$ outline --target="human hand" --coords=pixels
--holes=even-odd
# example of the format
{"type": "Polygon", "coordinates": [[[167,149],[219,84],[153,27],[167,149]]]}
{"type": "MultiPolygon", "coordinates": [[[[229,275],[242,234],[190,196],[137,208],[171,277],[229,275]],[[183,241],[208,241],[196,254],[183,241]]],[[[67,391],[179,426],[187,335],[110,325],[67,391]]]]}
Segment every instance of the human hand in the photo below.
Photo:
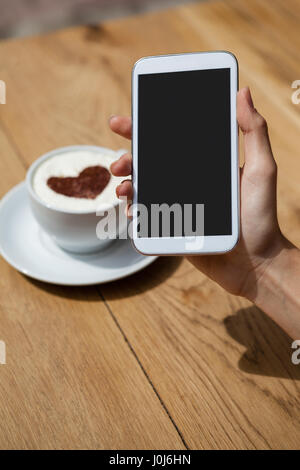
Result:
{"type": "MultiPolygon", "coordinates": [[[[266,121],[254,108],[249,88],[243,88],[237,94],[237,115],[238,123],[244,135],[244,149],[245,161],[244,165],[240,170],[241,198],[241,233],[239,241],[233,251],[220,255],[200,255],[187,257],[196,267],[232,294],[244,296],[254,301],[258,282],[273,261],[288,243],[281,233],[277,218],[276,190],[277,168],[272,152],[268,134],[266,121]]],[[[110,120],[110,126],[113,131],[126,138],[131,139],[131,121],[130,117],[113,116],[110,120]]],[[[132,156],[128,152],[111,165],[111,171],[116,176],[129,176],[132,171],[132,156]]],[[[130,180],[125,180],[116,189],[118,197],[125,196],[128,200],[132,200],[132,184],[130,180]]]]}

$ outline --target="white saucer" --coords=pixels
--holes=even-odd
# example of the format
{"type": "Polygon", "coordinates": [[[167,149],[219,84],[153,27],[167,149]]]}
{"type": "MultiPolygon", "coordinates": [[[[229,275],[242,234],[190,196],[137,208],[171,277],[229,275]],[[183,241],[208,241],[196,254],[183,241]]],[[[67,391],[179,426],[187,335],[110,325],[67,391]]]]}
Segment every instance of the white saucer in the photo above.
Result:
{"type": "Polygon", "coordinates": [[[9,191],[3,198],[0,204],[0,252],[7,262],[19,271],[32,278],[49,283],[65,285],[89,285],[108,282],[128,276],[142,269],[152,263],[157,257],[142,256],[134,250],[129,239],[125,240],[116,240],[106,249],[95,254],[79,255],[66,252],[57,246],[53,240],[42,230],[32,215],[24,181],[9,191]]]}

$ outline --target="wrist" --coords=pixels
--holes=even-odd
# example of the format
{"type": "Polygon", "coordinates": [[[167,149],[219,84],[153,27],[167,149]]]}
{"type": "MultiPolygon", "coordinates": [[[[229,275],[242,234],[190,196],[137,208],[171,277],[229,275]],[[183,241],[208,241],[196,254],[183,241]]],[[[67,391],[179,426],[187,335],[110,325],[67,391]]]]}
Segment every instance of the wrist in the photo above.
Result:
{"type": "Polygon", "coordinates": [[[293,338],[300,339],[300,319],[299,315],[300,309],[300,294],[299,289],[300,267],[300,250],[287,240],[283,239],[281,246],[272,257],[260,266],[255,274],[256,280],[253,287],[246,297],[267,314],[293,338]]]}
{"type": "Polygon", "coordinates": [[[294,251],[299,251],[292,243],[281,234],[268,253],[267,252],[263,258],[258,260],[257,265],[251,276],[252,280],[245,292],[244,297],[256,304],[259,304],[260,298],[265,292],[276,287],[276,286],[280,281],[282,274],[286,273],[293,257],[294,251]]]}

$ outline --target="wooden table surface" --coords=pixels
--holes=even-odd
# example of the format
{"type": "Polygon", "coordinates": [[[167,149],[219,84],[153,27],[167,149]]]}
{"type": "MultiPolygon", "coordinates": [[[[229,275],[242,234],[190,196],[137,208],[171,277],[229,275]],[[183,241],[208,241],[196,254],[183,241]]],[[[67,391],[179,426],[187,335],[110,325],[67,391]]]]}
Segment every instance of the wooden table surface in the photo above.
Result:
{"type": "MultiPolygon", "coordinates": [[[[0,365],[0,448],[7,448],[212,449],[298,448],[300,441],[300,367],[291,363],[291,340],[265,314],[245,300],[229,295],[186,262],[178,258],[161,258],[143,271],[124,280],[104,285],[83,288],[61,287],[33,281],[18,273],[0,258],[0,339],[7,343],[7,365],[0,365]]],[[[41,154],[55,147],[72,144],[96,144],[117,148],[131,145],[109,131],[107,121],[109,114],[130,114],[130,74],[133,63],[141,56],[158,54],[220,49],[230,50],[237,56],[240,66],[240,86],[250,85],[256,106],[268,120],[273,147],[279,167],[278,197],[280,222],[283,230],[295,244],[300,244],[299,175],[300,171],[299,146],[300,106],[293,104],[291,83],[299,78],[300,23],[300,5],[298,0],[231,0],[221,2],[197,3],[167,11],[109,22],[99,26],[73,28],[38,37],[0,43],[0,78],[7,84],[7,105],[0,105],[0,197],[23,178],[27,168],[41,154]]]]}

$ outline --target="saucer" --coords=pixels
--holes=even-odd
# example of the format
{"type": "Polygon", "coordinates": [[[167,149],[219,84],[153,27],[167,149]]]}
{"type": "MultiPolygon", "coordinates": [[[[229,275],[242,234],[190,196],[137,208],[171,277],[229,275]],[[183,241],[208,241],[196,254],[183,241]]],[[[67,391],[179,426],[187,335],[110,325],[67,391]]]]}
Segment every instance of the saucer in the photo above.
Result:
{"type": "Polygon", "coordinates": [[[0,205],[0,253],[7,262],[20,272],[34,279],[50,283],[64,285],[90,285],[108,282],[123,278],[139,271],[152,263],[157,257],[153,256],[149,257],[143,256],[136,252],[132,246],[130,239],[122,240],[118,239],[113,241],[111,245],[105,249],[96,253],[85,255],[69,253],[61,249],[40,227],[33,217],[29,203],[25,182],[22,182],[9,191],[2,199],[0,205]]]}

